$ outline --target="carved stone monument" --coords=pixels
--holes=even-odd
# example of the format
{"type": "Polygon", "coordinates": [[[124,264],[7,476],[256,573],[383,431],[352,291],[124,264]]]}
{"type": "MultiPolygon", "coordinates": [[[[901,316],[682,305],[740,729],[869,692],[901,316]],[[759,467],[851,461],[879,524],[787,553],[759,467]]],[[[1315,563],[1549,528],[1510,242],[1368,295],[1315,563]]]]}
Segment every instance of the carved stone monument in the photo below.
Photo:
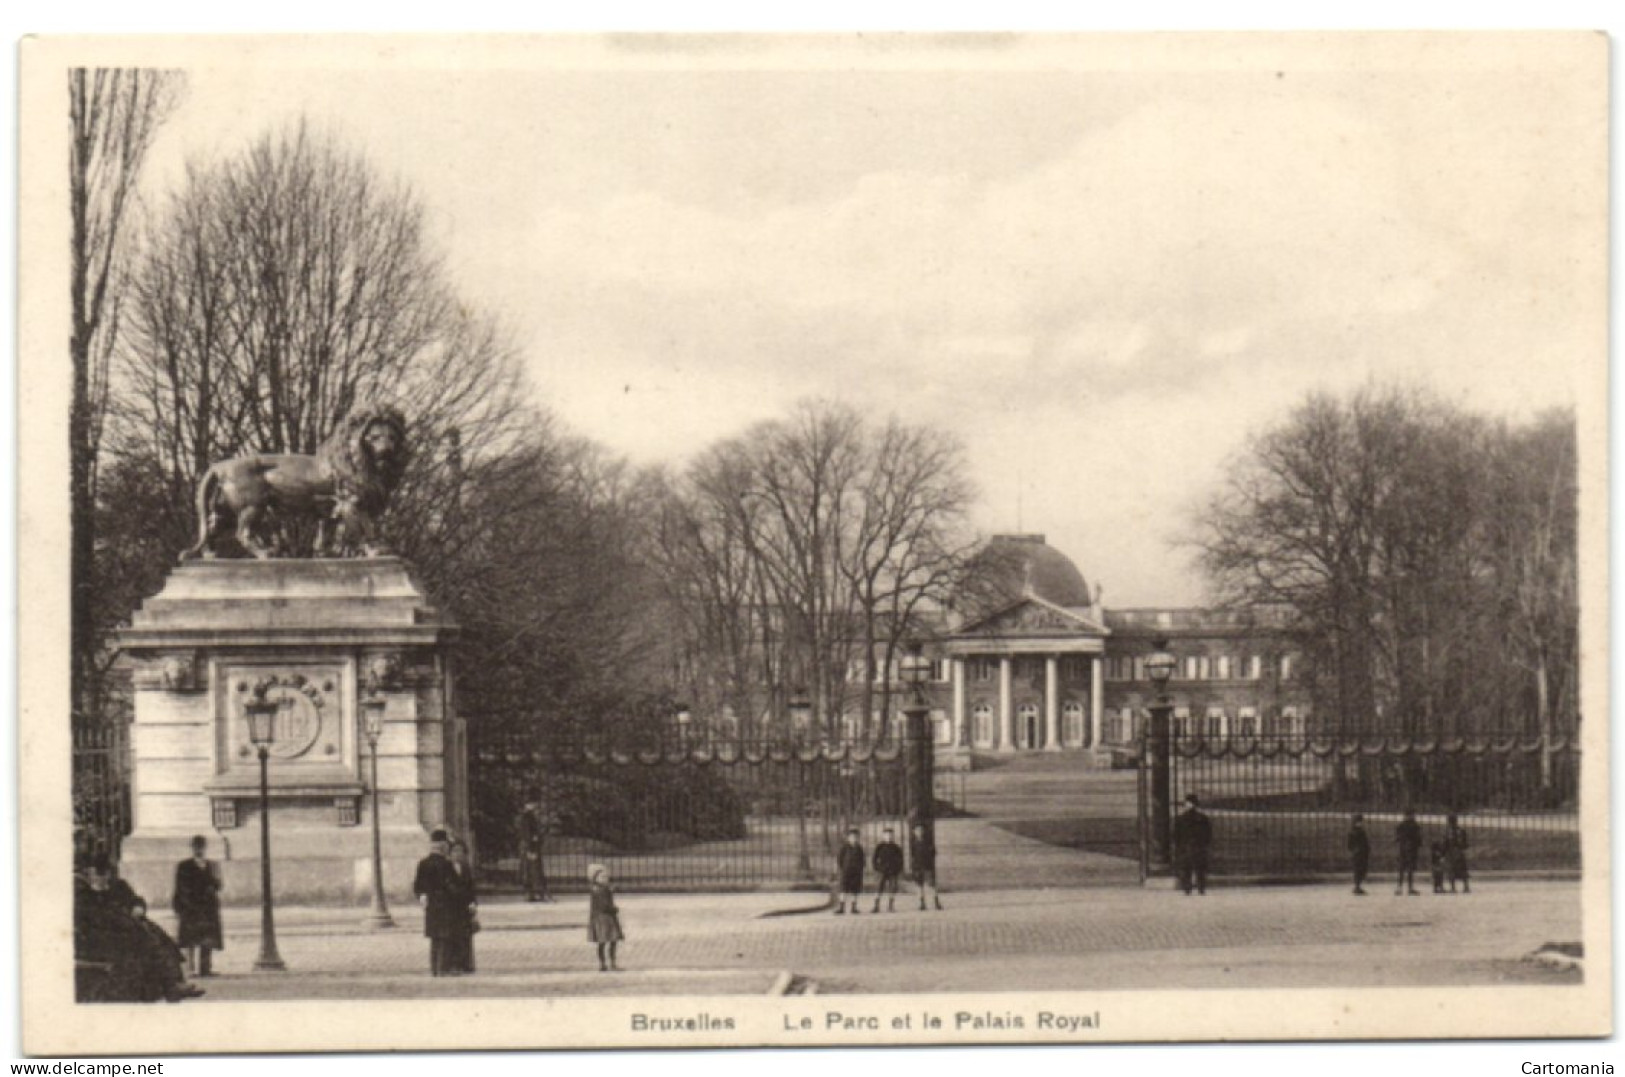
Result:
{"type": "Polygon", "coordinates": [[[412,868],[434,826],[466,826],[461,759],[451,717],[452,686],[446,646],[455,629],[432,607],[398,557],[345,559],[200,560],[183,563],[134,616],[120,643],[134,667],[135,708],[132,738],[134,832],[124,842],[121,870],[158,907],[168,904],[172,870],[193,834],[207,835],[225,873],[225,899],[236,903],[259,900],[259,770],[244,707],[258,688],[279,705],[268,763],[275,896],[280,901],[349,901],[369,894],[371,855],[367,746],[360,703],[365,692],[380,693],[386,704],[379,746],[380,804],[386,886],[393,895],[409,894],[412,868]]]}
{"type": "Polygon", "coordinates": [[[392,407],[374,405],[350,414],[315,455],[254,454],[216,463],[200,480],[197,498],[199,538],[158,594],[144,602],[119,640],[134,669],[133,832],[122,845],[121,872],[157,906],[168,904],[174,864],[185,857],[192,835],[212,835],[229,902],[259,901],[259,761],[244,706],[253,699],[276,704],[268,767],[274,897],[280,901],[356,900],[371,892],[372,851],[362,697],[384,702],[378,788],[385,886],[397,896],[406,895],[428,831],[443,824],[467,832],[467,793],[460,727],[454,718],[447,646],[456,629],[434,609],[399,558],[385,555],[375,526],[404,470],[408,454],[405,419],[392,407]],[[314,558],[291,558],[267,533],[284,537],[303,520],[317,524],[314,558]]]}

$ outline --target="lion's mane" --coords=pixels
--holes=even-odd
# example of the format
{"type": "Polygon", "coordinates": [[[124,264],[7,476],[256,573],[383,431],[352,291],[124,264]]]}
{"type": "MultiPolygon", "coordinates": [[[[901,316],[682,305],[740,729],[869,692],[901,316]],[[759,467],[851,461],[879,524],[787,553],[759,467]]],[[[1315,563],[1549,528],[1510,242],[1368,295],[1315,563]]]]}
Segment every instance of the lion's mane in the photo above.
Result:
{"type": "Polygon", "coordinates": [[[369,516],[381,515],[403,475],[410,453],[405,420],[401,412],[391,406],[379,405],[364,408],[350,414],[342,425],[320,446],[316,455],[327,465],[333,478],[337,495],[343,500],[348,500],[369,516]],[[375,423],[387,424],[393,431],[397,448],[393,457],[383,461],[374,461],[367,451],[364,440],[366,432],[375,423]]]}

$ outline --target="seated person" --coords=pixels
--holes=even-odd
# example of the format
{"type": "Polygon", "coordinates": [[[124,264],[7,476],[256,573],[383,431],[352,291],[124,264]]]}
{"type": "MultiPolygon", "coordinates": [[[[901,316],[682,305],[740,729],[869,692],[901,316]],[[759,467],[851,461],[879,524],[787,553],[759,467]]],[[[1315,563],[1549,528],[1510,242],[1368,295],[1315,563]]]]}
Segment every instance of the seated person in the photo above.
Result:
{"type": "Polygon", "coordinates": [[[74,897],[74,934],[76,962],[81,963],[81,975],[76,977],[78,993],[82,1001],[155,1001],[161,998],[173,1002],[204,993],[184,980],[182,954],[162,928],[146,918],[146,903],[124,882],[113,877],[106,854],[83,856],[76,866],[74,897]]]}

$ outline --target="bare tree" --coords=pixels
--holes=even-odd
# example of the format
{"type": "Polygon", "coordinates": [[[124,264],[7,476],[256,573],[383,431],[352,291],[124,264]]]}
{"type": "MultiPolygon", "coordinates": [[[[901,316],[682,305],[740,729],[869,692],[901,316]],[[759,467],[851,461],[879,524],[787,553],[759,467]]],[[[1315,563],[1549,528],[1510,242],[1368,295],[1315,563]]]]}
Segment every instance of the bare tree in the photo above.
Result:
{"type": "Polygon", "coordinates": [[[1320,724],[1327,732],[1455,736],[1520,731],[1532,712],[1548,735],[1551,707],[1540,701],[1542,683],[1554,675],[1546,644],[1556,644],[1564,663],[1574,659],[1561,643],[1577,615],[1564,596],[1572,594],[1572,453],[1564,454],[1560,430],[1523,431],[1499,426],[1413,391],[1367,390],[1347,399],[1313,396],[1283,423],[1255,438],[1200,521],[1203,560],[1223,600],[1286,607],[1293,612],[1292,634],[1307,654],[1320,724]]]}
{"type": "Polygon", "coordinates": [[[70,136],[69,179],[72,397],[70,401],[72,638],[72,696],[75,707],[94,712],[99,689],[95,674],[98,646],[93,605],[96,592],[94,567],[97,466],[107,399],[108,359],[118,340],[123,302],[126,241],[141,172],[158,130],[179,101],[184,82],[177,72],[134,69],[74,69],[68,72],[70,136]]]}
{"type": "Polygon", "coordinates": [[[828,402],[802,402],[785,418],[764,423],[705,452],[673,487],[664,503],[656,547],[669,600],[679,609],[691,642],[688,670],[698,690],[753,721],[781,715],[788,693],[806,691],[822,726],[830,730],[855,709],[863,726],[890,711],[888,673],[901,643],[922,630],[922,610],[945,604],[974,549],[963,521],[970,491],[958,442],[943,433],[891,420],[878,427],[853,408],[828,402]]]}

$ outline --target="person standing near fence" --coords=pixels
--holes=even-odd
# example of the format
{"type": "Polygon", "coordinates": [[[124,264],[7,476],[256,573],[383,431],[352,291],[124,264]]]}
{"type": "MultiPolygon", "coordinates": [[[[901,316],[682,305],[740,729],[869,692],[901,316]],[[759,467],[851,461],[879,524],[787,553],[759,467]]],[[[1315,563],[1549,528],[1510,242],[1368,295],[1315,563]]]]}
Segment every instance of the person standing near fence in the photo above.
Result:
{"type": "Polygon", "coordinates": [[[625,938],[620,922],[607,867],[601,864],[589,865],[588,876],[590,885],[588,934],[590,942],[595,944],[601,971],[621,971],[616,961],[617,944],[625,938]]]}
{"type": "Polygon", "coordinates": [[[1461,883],[1463,893],[1470,893],[1468,862],[1468,835],[1464,828],[1460,825],[1456,814],[1450,813],[1447,817],[1444,841],[1450,891],[1455,893],[1457,881],[1461,883]]]}
{"type": "Polygon", "coordinates": [[[449,844],[449,857],[456,880],[456,888],[452,900],[456,921],[451,943],[451,952],[448,957],[448,972],[454,975],[471,974],[475,972],[473,936],[479,929],[477,917],[477,895],[472,866],[469,860],[467,846],[462,840],[453,838],[449,844]]]}
{"type": "Polygon", "coordinates": [[[859,830],[855,827],[848,830],[843,844],[837,852],[836,863],[838,879],[839,903],[835,911],[837,915],[845,914],[849,900],[853,916],[859,913],[858,898],[861,893],[866,864],[865,852],[861,844],[859,830]]]}
{"type": "Polygon", "coordinates": [[[894,841],[894,831],[888,828],[883,831],[882,841],[876,845],[873,857],[873,867],[879,876],[873,912],[879,913],[882,897],[886,897],[888,901],[888,911],[895,911],[895,898],[898,890],[899,878],[904,868],[904,856],[902,848],[894,841]]]}
{"type": "Polygon", "coordinates": [[[1200,810],[1198,796],[1193,792],[1185,797],[1185,807],[1175,818],[1171,834],[1175,864],[1180,887],[1187,896],[1192,893],[1193,885],[1198,895],[1205,895],[1212,842],[1212,824],[1208,816],[1200,810]]]}
{"type": "Polygon", "coordinates": [[[449,858],[449,837],[446,830],[437,828],[431,834],[430,854],[419,862],[414,879],[414,893],[425,910],[424,935],[430,939],[430,971],[433,976],[444,976],[453,973],[452,958],[462,917],[457,902],[461,886],[456,871],[449,858]]]}
{"type": "Polygon", "coordinates": [[[932,836],[923,823],[915,823],[912,828],[909,851],[914,880],[919,892],[919,910],[927,910],[926,896],[929,889],[936,910],[943,911],[937,877],[937,850],[932,836]]]}
{"type": "Polygon", "coordinates": [[[220,902],[222,883],[219,865],[206,857],[207,840],[199,834],[191,839],[191,857],[177,864],[173,881],[172,908],[178,919],[178,944],[187,955],[188,968],[198,977],[212,977],[212,951],[223,949],[220,902]]]}
{"type": "Polygon", "coordinates": [[[1356,813],[1351,816],[1350,828],[1346,838],[1354,884],[1352,893],[1361,897],[1366,895],[1363,885],[1369,871],[1371,851],[1369,837],[1364,826],[1363,814],[1356,813]]]}
{"type": "Polygon", "coordinates": [[[1395,894],[1407,893],[1413,896],[1418,895],[1414,882],[1414,875],[1418,865],[1423,839],[1422,831],[1413,811],[1407,810],[1395,831],[1397,848],[1398,872],[1395,894]]]}
{"type": "Polygon", "coordinates": [[[518,818],[518,830],[521,850],[521,869],[527,902],[551,902],[544,860],[544,845],[547,828],[547,822],[538,797],[532,792],[518,818]]]}

